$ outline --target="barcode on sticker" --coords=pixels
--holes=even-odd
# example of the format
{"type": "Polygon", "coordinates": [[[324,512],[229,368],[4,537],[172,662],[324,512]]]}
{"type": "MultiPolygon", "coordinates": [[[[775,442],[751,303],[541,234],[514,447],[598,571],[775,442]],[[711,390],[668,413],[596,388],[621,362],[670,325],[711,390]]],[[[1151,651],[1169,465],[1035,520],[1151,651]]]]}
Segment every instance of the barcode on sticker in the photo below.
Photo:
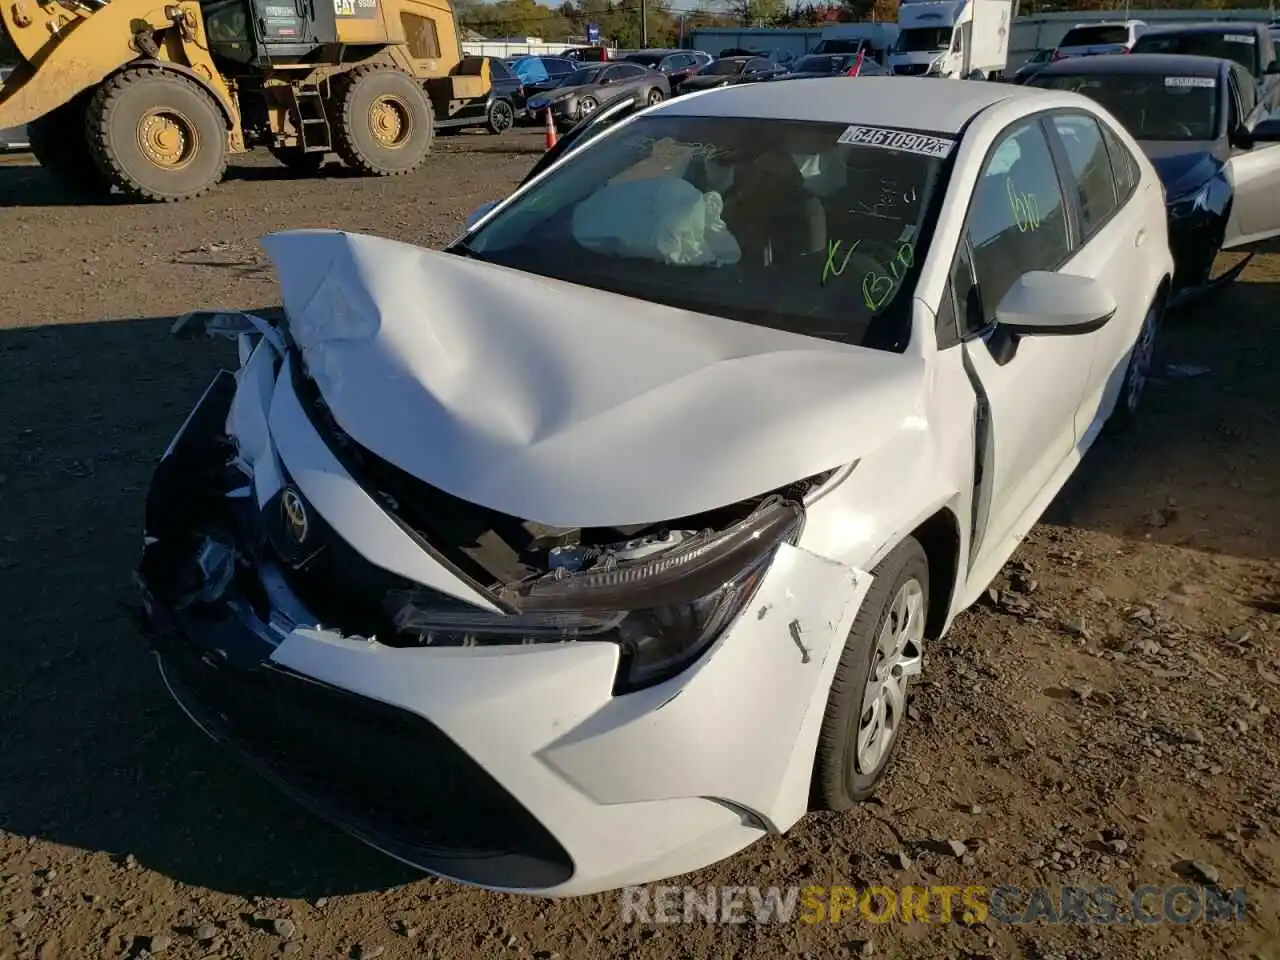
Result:
{"type": "Polygon", "coordinates": [[[862,145],[912,153],[937,158],[946,158],[954,146],[955,140],[937,137],[905,130],[879,127],[848,126],[838,139],[839,144],[862,145]]]}
{"type": "Polygon", "coordinates": [[[1225,42],[1247,44],[1255,44],[1256,40],[1255,36],[1251,35],[1235,34],[1224,35],[1225,42]]]}
{"type": "Polygon", "coordinates": [[[1169,76],[1165,78],[1165,86],[1169,87],[1196,88],[1208,88],[1213,89],[1216,85],[1216,80],[1210,77],[1169,76]]]}

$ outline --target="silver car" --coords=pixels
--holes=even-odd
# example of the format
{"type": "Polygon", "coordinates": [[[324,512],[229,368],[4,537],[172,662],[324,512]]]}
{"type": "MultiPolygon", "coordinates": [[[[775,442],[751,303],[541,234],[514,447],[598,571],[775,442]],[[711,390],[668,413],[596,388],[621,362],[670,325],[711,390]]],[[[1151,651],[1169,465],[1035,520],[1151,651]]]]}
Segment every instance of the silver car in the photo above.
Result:
{"type": "MultiPolygon", "coordinates": [[[[28,150],[30,146],[26,127],[17,128],[0,129],[0,152],[17,151],[23,151],[28,150]]],[[[12,68],[0,67],[0,86],[4,85],[12,71],[12,68]]]]}

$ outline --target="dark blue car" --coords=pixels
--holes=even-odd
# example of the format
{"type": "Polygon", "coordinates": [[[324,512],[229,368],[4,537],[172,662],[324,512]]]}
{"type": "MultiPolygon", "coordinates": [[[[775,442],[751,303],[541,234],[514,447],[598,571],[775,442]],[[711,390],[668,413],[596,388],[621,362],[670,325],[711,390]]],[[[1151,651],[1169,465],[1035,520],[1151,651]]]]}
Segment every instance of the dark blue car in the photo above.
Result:
{"type": "Polygon", "coordinates": [[[1078,92],[1100,103],[1137,140],[1159,174],[1165,190],[1169,219],[1170,243],[1175,260],[1174,292],[1186,297],[1234,279],[1244,267],[1243,262],[1223,276],[1213,277],[1213,264],[1220,250],[1244,247],[1280,234],[1280,145],[1280,121],[1269,120],[1267,108],[1258,102],[1257,87],[1247,68],[1232,60],[1186,55],[1136,54],[1072,58],[1045,65],[1026,85],[1078,92]]]}

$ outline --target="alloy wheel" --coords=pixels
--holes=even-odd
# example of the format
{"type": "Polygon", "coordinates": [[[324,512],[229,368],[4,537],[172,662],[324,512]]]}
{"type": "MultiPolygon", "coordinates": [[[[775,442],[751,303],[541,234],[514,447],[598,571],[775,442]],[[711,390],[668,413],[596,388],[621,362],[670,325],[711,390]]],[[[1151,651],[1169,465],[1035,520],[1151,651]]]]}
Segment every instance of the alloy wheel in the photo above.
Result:
{"type": "Polygon", "coordinates": [[[907,686],[911,678],[921,674],[925,620],[924,591],[920,582],[912,577],[902,584],[890,605],[877,640],[862,700],[862,709],[856,735],[856,764],[860,773],[869,774],[876,770],[889,754],[905,720],[907,686]]]}

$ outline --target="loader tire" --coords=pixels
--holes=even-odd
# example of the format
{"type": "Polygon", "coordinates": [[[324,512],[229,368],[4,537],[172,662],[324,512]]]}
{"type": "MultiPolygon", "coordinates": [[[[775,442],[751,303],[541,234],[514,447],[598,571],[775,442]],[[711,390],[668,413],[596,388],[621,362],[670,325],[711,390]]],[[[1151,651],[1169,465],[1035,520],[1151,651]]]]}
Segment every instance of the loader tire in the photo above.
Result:
{"type": "Polygon", "coordinates": [[[268,147],[269,151],[276,160],[298,177],[313,177],[318,175],[323,168],[327,159],[327,154],[319,151],[308,152],[296,147],[268,147]]]}
{"type": "Polygon", "coordinates": [[[196,82],[175,72],[151,68],[124,70],[101,84],[89,105],[87,121],[90,145],[99,168],[129,197],[154,202],[174,202],[192,199],[205,193],[222,179],[227,163],[227,128],[221,111],[212,97],[196,82]]]}
{"type": "Polygon", "coordinates": [[[51,175],[62,187],[75,196],[87,199],[105,197],[110,192],[110,181],[100,170],[94,161],[85,127],[85,119],[89,96],[81,95],[28,125],[30,149],[43,169],[51,175]]]}
{"type": "Polygon", "coordinates": [[[365,176],[394,176],[410,173],[422,164],[430,150],[434,134],[433,107],[422,85],[407,74],[391,66],[374,64],[354,68],[342,77],[333,104],[334,149],[349,167],[365,176]]]}

